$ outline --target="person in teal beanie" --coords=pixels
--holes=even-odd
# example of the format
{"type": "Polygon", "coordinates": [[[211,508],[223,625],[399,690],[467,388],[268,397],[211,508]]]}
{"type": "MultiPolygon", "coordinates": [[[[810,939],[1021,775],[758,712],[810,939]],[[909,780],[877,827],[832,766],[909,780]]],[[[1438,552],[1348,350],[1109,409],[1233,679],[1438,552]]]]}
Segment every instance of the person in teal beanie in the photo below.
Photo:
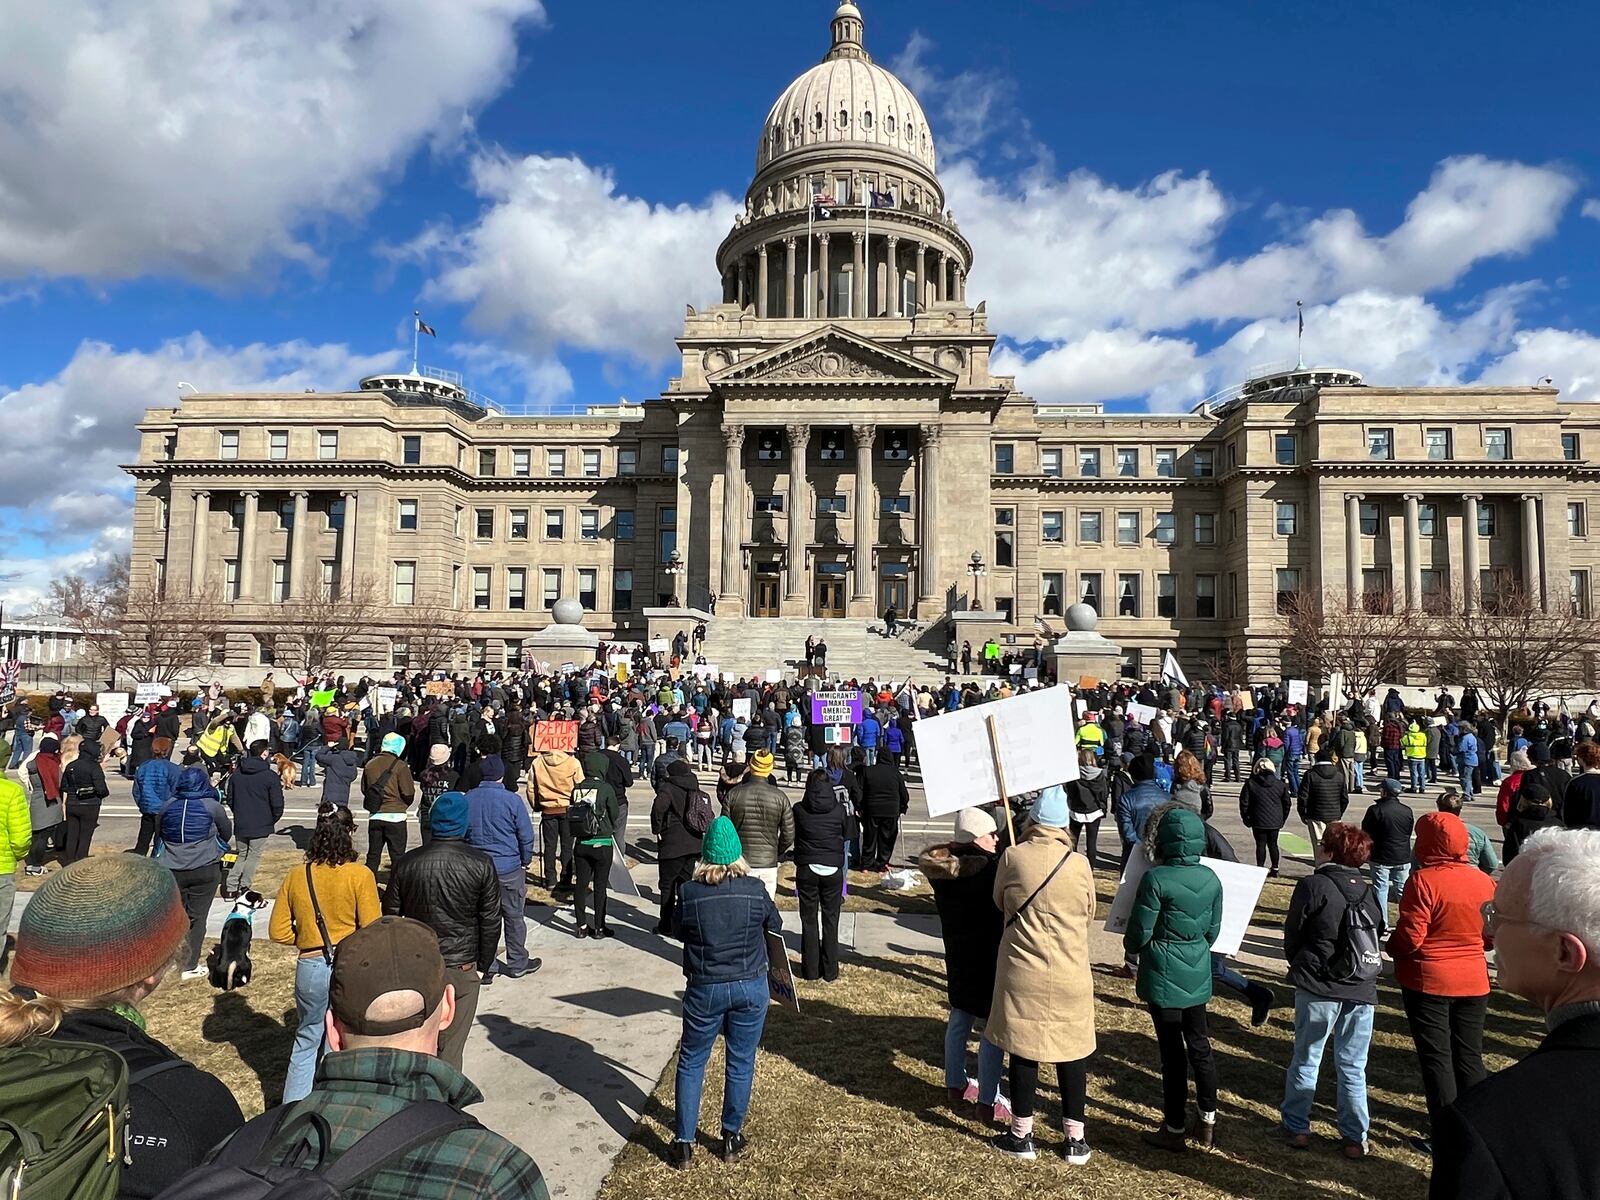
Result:
{"type": "Polygon", "coordinates": [[[1124,940],[1127,953],[1140,956],[1136,990],[1152,1014],[1160,1053],[1163,1087],[1163,1126],[1143,1134],[1146,1143],[1169,1152],[1186,1150],[1187,1073],[1192,1066],[1199,1113],[1194,1139],[1203,1150],[1214,1148],[1218,1085],[1214,1058],[1206,1026],[1207,1006],[1212,994],[1211,947],[1220,933],[1223,893],[1217,875],[1200,862],[1205,846],[1205,829],[1199,814],[1185,808],[1174,808],[1159,818],[1152,841],[1145,843],[1154,861],[1139,883],[1124,940]]]}

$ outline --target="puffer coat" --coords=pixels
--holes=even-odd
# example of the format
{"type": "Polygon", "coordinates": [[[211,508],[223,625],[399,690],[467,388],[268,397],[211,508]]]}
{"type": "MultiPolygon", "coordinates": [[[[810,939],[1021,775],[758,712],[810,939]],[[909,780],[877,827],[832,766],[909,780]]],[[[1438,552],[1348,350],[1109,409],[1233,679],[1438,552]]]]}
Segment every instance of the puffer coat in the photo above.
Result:
{"type": "Polygon", "coordinates": [[[932,847],[917,862],[931,884],[939,913],[946,960],[947,996],[950,1006],[987,1019],[990,1014],[1004,918],[994,901],[994,886],[999,864],[998,856],[971,844],[932,847]]]}
{"type": "Polygon", "coordinates": [[[1199,815],[1186,808],[1174,808],[1161,817],[1154,837],[1158,860],[1141,879],[1124,937],[1126,951],[1140,956],[1136,991],[1140,999],[1160,1007],[1181,1009],[1206,1004],[1212,995],[1210,949],[1220,933],[1223,893],[1217,876],[1199,861],[1205,848],[1205,830],[1199,815]]]}

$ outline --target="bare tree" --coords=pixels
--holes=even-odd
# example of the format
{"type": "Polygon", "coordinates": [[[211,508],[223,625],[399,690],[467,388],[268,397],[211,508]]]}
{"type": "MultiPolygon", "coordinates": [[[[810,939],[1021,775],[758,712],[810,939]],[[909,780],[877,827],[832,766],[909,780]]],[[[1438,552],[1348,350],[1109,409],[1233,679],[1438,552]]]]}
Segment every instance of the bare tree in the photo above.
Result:
{"type": "Polygon", "coordinates": [[[1234,639],[1229,639],[1225,646],[1216,653],[1201,661],[1201,674],[1204,679],[1221,687],[1230,693],[1250,685],[1250,668],[1248,656],[1242,644],[1234,639]]]}
{"type": "Polygon", "coordinates": [[[300,678],[311,678],[331,669],[345,669],[372,635],[372,628],[380,611],[375,588],[369,580],[357,577],[334,588],[324,585],[315,586],[309,594],[277,606],[283,631],[276,639],[275,650],[278,659],[295,670],[300,678]]]}
{"type": "Polygon", "coordinates": [[[1520,584],[1510,584],[1487,596],[1469,613],[1458,594],[1449,611],[1434,619],[1440,669],[1447,680],[1476,688],[1484,700],[1498,710],[1503,728],[1510,714],[1520,710],[1541,693],[1574,690],[1584,686],[1582,657],[1590,622],[1563,596],[1546,609],[1520,584]]]}
{"type": "Polygon", "coordinates": [[[1309,679],[1325,683],[1334,672],[1343,677],[1345,695],[1363,698],[1383,683],[1402,680],[1429,633],[1423,615],[1406,609],[1391,590],[1368,592],[1353,607],[1343,589],[1327,588],[1319,592],[1305,588],[1289,597],[1280,616],[1284,631],[1286,649],[1309,679]]]}
{"type": "Polygon", "coordinates": [[[407,610],[404,635],[407,653],[407,664],[411,669],[428,675],[450,669],[454,664],[463,641],[463,632],[458,611],[441,597],[436,597],[407,610]]]}
{"type": "Polygon", "coordinates": [[[136,681],[171,685],[201,676],[210,657],[214,639],[222,633],[222,603],[215,591],[183,596],[166,596],[154,579],[130,587],[125,571],[112,570],[93,582],[71,576],[52,587],[52,601],[60,605],[61,615],[83,639],[88,657],[103,668],[111,679],[123,672],[136,681]]]}

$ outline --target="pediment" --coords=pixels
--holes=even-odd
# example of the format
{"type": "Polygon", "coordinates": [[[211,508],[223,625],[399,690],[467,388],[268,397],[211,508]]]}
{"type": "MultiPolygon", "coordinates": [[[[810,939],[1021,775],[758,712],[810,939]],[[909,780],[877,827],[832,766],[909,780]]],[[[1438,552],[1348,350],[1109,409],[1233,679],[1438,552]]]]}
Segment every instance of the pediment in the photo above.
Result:
{"type": "Polygon", "coordinates": [[[711,385],[723,387],[753,384],[858,385],[863,384],[890,385],[952,386],[957,375],[900,352],[831,325],[785,344],[725,368],[709,376],[711,385]]]}

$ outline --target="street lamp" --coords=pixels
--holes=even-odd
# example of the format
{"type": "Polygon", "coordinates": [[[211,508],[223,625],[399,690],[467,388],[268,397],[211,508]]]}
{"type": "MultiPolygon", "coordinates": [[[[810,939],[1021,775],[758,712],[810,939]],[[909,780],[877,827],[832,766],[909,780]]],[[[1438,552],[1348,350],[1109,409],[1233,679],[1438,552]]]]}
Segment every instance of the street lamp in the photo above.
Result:
{"type": "Polygon", "coordinates": [[[668,559],[663,565],[662,572],[672,580],[671,588],[673,599],[672,607],[679,607],[678,581],[686,573],[686,566],[678,550],[674,547],[668,559]]]}
{"type": "Polygon", "coordinates": [[[971,556],[967,568],[972,580],[971,593],[971,604],[974,611],[981,610],[979,599],[979,581],[987,572],[981,553],[975,550],[971,556]]]}

